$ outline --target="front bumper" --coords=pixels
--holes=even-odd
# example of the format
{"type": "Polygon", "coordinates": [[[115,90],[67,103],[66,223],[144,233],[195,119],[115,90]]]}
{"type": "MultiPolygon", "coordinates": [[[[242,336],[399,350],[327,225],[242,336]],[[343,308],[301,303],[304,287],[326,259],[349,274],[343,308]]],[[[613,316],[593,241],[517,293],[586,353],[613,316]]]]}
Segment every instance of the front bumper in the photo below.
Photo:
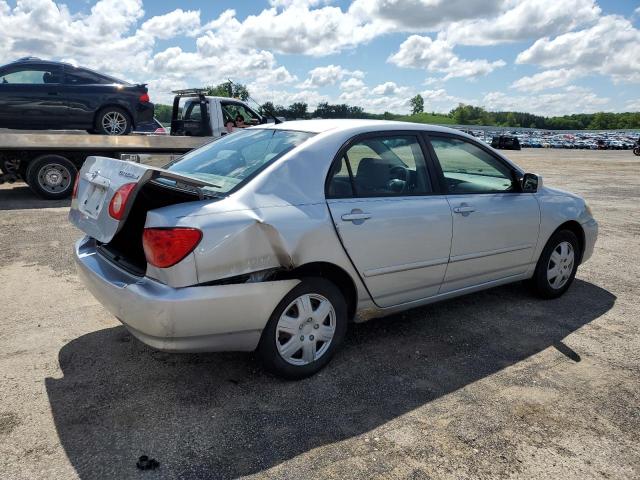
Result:
{"type": "Polygon", "coordinates": [[[263,330],[274,309],[285,295],[298,284],[298,280],[288,280],[225,285],[173,288],[149,278],[134,276],[117,267],[96,252],[95,240],[85,236],[75,244],[75,259],[80,278],[96,299],[121,321],[132,334],[151,347],[166,351],[250,351],[256,348],[263,330]]]}
{"type": "Polygon", "coordinates": [[[598,234],[598,225],[595,219],[590,219],[590,220],[582,224],[583,229],[585,237],[585,246],[582,258],[581,263],[585,262],[592,256],[597,238],[598,234]]]}

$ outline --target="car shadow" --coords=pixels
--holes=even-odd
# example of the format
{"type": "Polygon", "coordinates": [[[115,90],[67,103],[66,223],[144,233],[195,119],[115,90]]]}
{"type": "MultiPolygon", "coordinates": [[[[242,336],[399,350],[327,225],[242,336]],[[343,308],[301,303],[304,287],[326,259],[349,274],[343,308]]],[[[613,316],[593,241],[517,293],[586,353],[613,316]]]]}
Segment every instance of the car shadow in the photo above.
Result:
{"type": "Polygon", "coordinates": [[[151,350],[130,336],[123,327],[104,329],[73,340],[62,348],[58,358],[64,377],[46,379],[46,386],[60,442],[81,479],[132,478],[138,475],[135,464],[139,455],[147,454],[160,461],[160,468],[151,475],[155,478],[229,478],[258,473],[312,449],[360,435],[414,409],[523,360],[551,346],[568,356],[566,361],[580,361],[580,355],[561,342],[566,336],[602,315],[613,307],[616,297],[606,290],[578,279],[568,293],[560,299],[545,301],[534,298],[519,284],[502,287],[362,324],[352,325],[343,348],[327,368],[312,378],[297,382],[282,381],[263,372],[252,355],[235,353],[215,354],[169,354],[151,350]]]}
{"type": "Polygon", "coordinates": [[[0,210],[35,209],[66,207],[70,206],[71,202],[70,198],[59,200],[50,200],[39,198],[25,183],[18,182],[8,185],[4,185],[0,190],[0,210]]]}

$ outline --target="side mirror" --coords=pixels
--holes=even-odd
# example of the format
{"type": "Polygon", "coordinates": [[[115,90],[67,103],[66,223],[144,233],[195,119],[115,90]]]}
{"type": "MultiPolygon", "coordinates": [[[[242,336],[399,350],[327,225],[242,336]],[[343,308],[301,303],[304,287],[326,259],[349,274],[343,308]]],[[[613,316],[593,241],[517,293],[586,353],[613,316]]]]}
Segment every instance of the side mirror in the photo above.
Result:
{"type": "Polygon", "coordinates": [[[525,173],[521,180],[521,184],[522,192],[527,193],[534,193],[538,191],[542,186],[542,177],[532,173],[525,173]]]}

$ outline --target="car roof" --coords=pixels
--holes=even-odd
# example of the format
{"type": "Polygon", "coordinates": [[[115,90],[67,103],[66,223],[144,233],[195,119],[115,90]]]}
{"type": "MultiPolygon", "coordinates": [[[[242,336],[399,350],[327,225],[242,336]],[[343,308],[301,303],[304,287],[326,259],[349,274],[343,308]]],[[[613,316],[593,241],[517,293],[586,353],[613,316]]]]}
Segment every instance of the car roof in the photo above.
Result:
{"type": "Polygon", "coordinates": [[[452,133],[463,136],[470,136],[462,131],[446,127],[430,124],[383,120],[361,119],[315,119],[311,120],[301,120],[289,121],[278,124],[274,124],[260,125],[252,128],[266,128],[301,131],[318,134],[334,130],[338,131],[352,131],[356,133],[367,131],[394,130],[416,130],[447,133],[452,133]]]}

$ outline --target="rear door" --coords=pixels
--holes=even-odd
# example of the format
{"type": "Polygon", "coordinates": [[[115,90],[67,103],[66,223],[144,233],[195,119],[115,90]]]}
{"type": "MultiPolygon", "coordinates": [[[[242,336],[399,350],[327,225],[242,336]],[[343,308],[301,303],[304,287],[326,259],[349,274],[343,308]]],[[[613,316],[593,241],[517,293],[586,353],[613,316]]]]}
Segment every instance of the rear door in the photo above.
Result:
{"type": "Polygon", "coordinates": [[[416,132],[392,132],[355,137],[337,156],[327,180],[327,202],[341,241],[373,298],[379,306],[386,307],[425,298],[436,294],[443,280],[450,251],[452,224],[451,212],[445,196],[438,193],[432,168],[425,159],[422,140],[416,132]]]}
{"type": "Polygon", "coordinates": [[[538,237],[540,222],[539,205],[533,193],[521,193],[517,178],[517,172],[509,165],[486,148],[463,137],[430,134],[430,143],[440,168],[439,175],[445,186],[453,218],[453,235],[450,261],[442,288],[441,293],[508,278],[524,273],[531,264],[538,237]]]}
{"type": "Polygon", "coordinates": [[[0,76],[0,128],[64,128],[67,114],[67,107],[61,94],[62,67],[55,65],[18,65],[5,69],[0,76]]]}

